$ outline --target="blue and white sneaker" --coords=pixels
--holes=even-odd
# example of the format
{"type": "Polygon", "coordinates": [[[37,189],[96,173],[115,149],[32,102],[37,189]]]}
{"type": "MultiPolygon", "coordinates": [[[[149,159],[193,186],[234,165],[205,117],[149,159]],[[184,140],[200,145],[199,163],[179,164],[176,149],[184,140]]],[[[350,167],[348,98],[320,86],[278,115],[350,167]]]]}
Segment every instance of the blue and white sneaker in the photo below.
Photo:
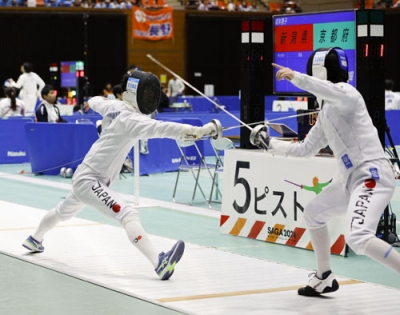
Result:
{"type": "Polygon", "coordinates": [[[33,253],[40,253],[44,251],[44,246],[43,248],[42,242],[37,241],[36,239],[31,236],[30,235],[22,245],[24,247],[33,253]]]}
{"type": "Polygon", "coordinates": [[[185,246],[184,242],[180,239],[172,248],[171,250],[166,253],[162,252],[159,255],[159,264],[155,270],[161,280],[167,280],[171,277],[174,272],[175,267],[181,258],[184,252],[185,246]]]}

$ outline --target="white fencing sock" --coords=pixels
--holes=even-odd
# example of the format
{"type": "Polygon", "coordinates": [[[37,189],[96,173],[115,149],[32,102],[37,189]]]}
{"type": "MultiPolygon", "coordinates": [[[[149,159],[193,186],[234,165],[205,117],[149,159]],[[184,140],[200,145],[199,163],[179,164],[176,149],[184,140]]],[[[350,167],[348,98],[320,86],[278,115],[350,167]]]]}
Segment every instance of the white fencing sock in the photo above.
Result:
{"type": "Polygon", "coordinates": [[[366,242],[369,242],[366,246],[364,254],[369,257],[378,262],[400,273],[400,255],[391,245],[380,239],[375,237],[366,242]]]}
{"type": "Polygon", "coordinates": [[[154,247],[147,234],[140,223],[139,218],[137,214],[131,215],[123,220],[123,225],[125,229],[129,239],[133,244],[137,248],[143,253],[152,264],[156,268],[159,262],[158,255],[154,247]]]}
{"type": "Polygon", "coordinates": [[[55,209],[51,209],[51,210],[47,212],[45,216],[42,219],[34,235],[33,234],[33,238],[40,242],[42,242],[45,234],[50,230],[54,228],[60,221],[57,217],[56,214],[55,209]]]}
{"type": "Polygon", "coordinates": [[[328,229],[327,224],[323,226],[318,228],[308,226],[309,231],[312,244],[315,254],[317,262],[317,277],[321,279],[324,272],[331,270],[330,259],[330,238],[328,229]]]}

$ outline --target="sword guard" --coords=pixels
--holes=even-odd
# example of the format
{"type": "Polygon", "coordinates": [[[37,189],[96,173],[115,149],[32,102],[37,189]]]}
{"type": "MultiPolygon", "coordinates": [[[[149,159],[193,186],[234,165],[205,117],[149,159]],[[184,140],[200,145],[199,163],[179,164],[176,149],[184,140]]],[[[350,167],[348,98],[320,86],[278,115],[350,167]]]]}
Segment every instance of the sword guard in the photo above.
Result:
{"type": "Polygon", "coordinates": [[[256,125],[258,126],[254,127],[250,134],[250,143],[255,146],[263,149],[268,150],[268,148],[270,137],[268,133],[267,129],[265,125],[256,125]]]}
{"type": "Polygon", "coordinates": [[[215,125],[216,129],[216,134],[213,136],[211,137],[214,139],[221,139],[222,137],[223,132],[223,128],[222,125],[218,119],[212,119],[211,122],[212,123],[215,125]]]}

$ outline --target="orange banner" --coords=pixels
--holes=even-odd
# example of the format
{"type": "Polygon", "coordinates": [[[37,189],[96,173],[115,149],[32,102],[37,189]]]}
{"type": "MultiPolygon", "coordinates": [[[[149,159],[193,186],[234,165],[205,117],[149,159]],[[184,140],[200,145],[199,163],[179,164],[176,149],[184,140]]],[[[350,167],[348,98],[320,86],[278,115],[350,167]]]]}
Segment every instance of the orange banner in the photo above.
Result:
{"type": "Polygon", "coordinates": [[[154,40],[162,40],[169,39],[173,38],[173,11],[172,7],[168,7],[162,8],[158,10],[148,10],[136,7],[132,7],[132,37],[137,39],[154,40]]]}

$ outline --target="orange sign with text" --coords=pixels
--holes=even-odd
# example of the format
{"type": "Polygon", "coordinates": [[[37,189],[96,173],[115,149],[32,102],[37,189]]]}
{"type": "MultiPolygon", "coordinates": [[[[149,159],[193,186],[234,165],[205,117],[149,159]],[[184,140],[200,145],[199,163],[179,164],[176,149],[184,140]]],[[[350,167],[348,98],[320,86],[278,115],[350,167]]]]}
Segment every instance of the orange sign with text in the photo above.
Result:
{"type": "Polygon", "coordinates": [[[168,7],[162,8],[158,10],[148,10],[136,7],[132,7],[132,38],[148,40],[162,40],[169,39],[173,38],[173,12],[172,7],[168,7]]]}

